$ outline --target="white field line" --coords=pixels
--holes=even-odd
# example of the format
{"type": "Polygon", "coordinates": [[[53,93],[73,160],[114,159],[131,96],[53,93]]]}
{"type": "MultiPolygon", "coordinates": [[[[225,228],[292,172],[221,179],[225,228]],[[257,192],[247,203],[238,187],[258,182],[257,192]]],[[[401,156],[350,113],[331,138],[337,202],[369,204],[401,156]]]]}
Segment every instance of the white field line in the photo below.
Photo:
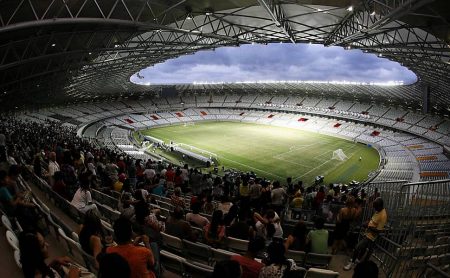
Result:
{"type": "Polygon", "coordinates": [[[306,165],[299,163],[291,161],[275,156],[273,158],[289,163],[294,164],[300,166],[309,168],[311,166],[307,165],[306,165]]]}
{"type": "MultiPolygon", "coordinates": [[[[330,159],[331,160],[328,160],[321,164],[315,167],[309,171],[299,176],[292,180],[294,181],[298,180],[298,179],[303,177],[304,176],[321,167],[329,162],[334,161],[330,159]]],[[[356,145],[353,145],[353,146],[347,149],[346,151],[351,150],[351,149],[355,148],[356,145]]],[[[354,153],[348,158],[349,160],[354,154],[354,153]]]]}
{"type": "Polygon", "coordinates": [[[257,168],[241,163],[224,157],[220,156],[219,155],[219,160],[222,159],[238,164],[242,166],[247,167],[251,169],[256,170],[260,172],[262,172],[270,175],[275,176],[282,179],[284,178],[280,176],[263,170],[261,170],[257,168]]]}
{"type": "Polygon", "coordinates": [[[281,153],[278,154],[272,157],[278,159],[280,157],[285,156],[283,155],[288,154],[305,148],[313,146],[320,144],[322,143],[320,142],[315,143],[306,145],[304,145],[291,146],[288,151],[281,153]],[[297,147],[298,146],[300,147],[297,147]]]}

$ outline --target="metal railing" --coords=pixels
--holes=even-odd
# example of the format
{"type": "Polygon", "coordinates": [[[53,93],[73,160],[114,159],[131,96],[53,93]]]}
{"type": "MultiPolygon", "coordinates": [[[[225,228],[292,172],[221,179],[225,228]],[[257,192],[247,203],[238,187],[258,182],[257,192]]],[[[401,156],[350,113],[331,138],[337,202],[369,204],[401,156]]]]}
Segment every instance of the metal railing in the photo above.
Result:
{"type": "MultiPolygon", "coordinates": [[[[442,181],[423,182],[403,184],[399,182],[373,183],[365,186],[369,196],[377,189],[383,199],[388,215],[388,222],[384,233],[377,239],[373,257],[377,260],[387,277],[421,277],[429,263],[439,268],[450,264],[450,180],[440,180],[442,181]]],[[[363,217],[363,221],[369,220],[373,212],[370,202],[367,202],[363,217]]]]}

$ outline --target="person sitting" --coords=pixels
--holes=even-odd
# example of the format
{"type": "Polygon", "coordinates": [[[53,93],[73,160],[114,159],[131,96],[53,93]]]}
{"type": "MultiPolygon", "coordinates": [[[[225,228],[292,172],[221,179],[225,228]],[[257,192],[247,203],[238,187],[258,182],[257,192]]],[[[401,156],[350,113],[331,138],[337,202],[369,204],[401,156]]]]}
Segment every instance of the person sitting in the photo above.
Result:
{"type": "Polygon", "coordinates": [[[204,227],[204,231],[206,242],[216,248],[222,245],[224,240],[225,234],[225,227],[223,224],[223,213],[221,210],[217,210],[213,212],[211,223],[207,225],[204,227]]]}
{"type": "Polygon", "coordinates": [[[329,253],[328,252],[328,232],[325,228],[324,230],[324,225],[325,221],[323,217],[317,217],[314,222],[315,229],[310,231],[307,235],[306,240],[306,245],[310,244],[310,249],[312,253],[325,254],[329,253]]]}
{"type": "Polygon", "coordinates": [[[294,227],[292,234],[289,235],[285,242],[285,246],[286,250],[291,249],[289,250],[301,251],[305,251],[306,243],[307,228],[305,224],[301,219],[294,227]]]}
{"type": "MultiPolygon", "coordinates": [[[[48,244],[40,233],[36,232],[24,231],[19,236],[20,261],[22,265],[22,269],[25,278],[46,277],[61,277],[64,272],[62,268],[64,266],[68,266],[73,262],[69,257],[59,257],[55,259],[49,264],[47,265],[45,261],[49,256],[48,249],[48,244]]],[[[67,274],[65,277],[71,278],[80,277],[80,269],[75,266],[70,266],[67,274]]]]}
{"type": "MultiPolygon", "coordinates": [[[[238,205],[234,205],[229,209],[228,213],[224,214],[224,225],[228,227],[229,226],[234,223],[238,219],[239,207],[238,205]]],[[[242,205],[242,202],[241,203],[242,205]]]]}
{"type": "Polygon", "coordinates": [[[54,183],[52,186],[52,190],[67,200],[69,200],[71,199],[68,192],[68,189],[64,181],[64,175],[61,171],[57,171],[54,175],[54,183]]]}
{"type": "Polygon", "coordinates": [[[195,241],[196,239],[195,235],[192,230],[192,228],[189,223],[184,220],[184,212],[182,208],[180,207],[176,207],[173,212],[171,216],[167,222],[165,226],[165,233],[177,237],[181,239],[186,239],[191,241],[195,241]]]}
{"type": "Polygon", "coordinates": [[[71,204],[77,208],[77,209],[83,213],[85,213],[90,210],[97,210],[97,206],[93,203],[93,200],[90,191],[90,183],[89,179],[90,173],[88,170],[80,175],[80,185],[73,198],[71,202],[71,204]]]}
{"type": "Polygon", "coordinates": [[[180,207],[184,209],[185,208],[185,204],[184,199],[185,198],[181,197],[181,189],[180,187],[176,187],[174,190],[174,192],[171,197],[171,201],[172,205],[176,207],[180,207]]]}
{"type": "Polygon", "coordinates": [[[113,190],[117,192],[121,192],[125,181],[126,180],[126,176],[125,173],[121,173],[118,177],[118,180],[114,182],[113,186],[113,190]]]}
{"type": "Polygon", "coordinates": [[[265,243],[264,239],[260,237],[256,237],[256,238],[249,241],[247,251],[244,255],[234,255],[229,259],[239,262],[242,268],[242,273],[243,277],[253,278],[257,278],[262,267],[264,267],[264,264],[255,260],[257,256],[265,247],[265,243]]]}
{"type": "Polygon", "coordinates": [[[155,261],[154,256],[150,248],[150,245],[148,237],[144,235],[135,239],[133,245],[132,236],[132,223],[127,218],[120,218],[115,221],[114,226],[115,239],[118,245],[106,248],[106,253],[116,253],[126,260],[131,270],[131,278],[155,278],[156,276],[152,270],[154,267],[155,261]],[[142,241],[145,247],[139,246],[142,241]]]}
{"type": "Polygon", "coordinates": [[[191,207],[192,209],[192,213],[187,213],[186,216],[186,221],[200,228],[202,228],[208,224],[209,224],[209,220],[207,218],[200,215],[201,203],[197,202],[194,202],[191,207]]]}
{"type": "Polygon", "coordinates": [[[159,196],[165,196],[166,194],[165,180],[163,179],[156,178],[155,181],[156,182],[155,187],[152,188],[152,194],[159,196]]]}
{"type": "Polygon", "coordinates": [[[267,257],[265,260],[265,266],[260,271],[259,278],[289,277],[289,273],[297,270],[298,268],[295,262],[291,259],[286,259],[285,254],[285,248],[282,242],[278,240],[275,240],[268,246],[267,251],[267,257]]]}
{"type": "Polygon", "coordinates": [[[141,190],[139,188],[135,193],[136,200],[134,204],[135,218],[136,222],[134,224],[137,231],[141,233],[145,233],[153,241],[160,241],[161,237],[160,232],[165,230],[164,223],[158,220],[157,214],[159,210],[151,210],[149,205],[144,198],[143,194],[141,194],[141,190]]]}
{"type": "MultiPolygon", "coordinates": [[[[79,241],[83,250],[88,254],[96,258],[101,253],[103,246],[104,233],[100,218],[96,215],[95,211],[88,211],[84,219],[84,223],[82,225],[79,235],[79,241]]],[[[96,260],[96,266],[98,269],[98,263],[96,260]]]]}
{"type": "Polygon", "coordinates": [[[212,199],[213,199],[212,195],[207,195],[204,204],[202,205],[202,209],[203,213],[210,215],[214,212],[214,204],[212,203],[212,199]]]}

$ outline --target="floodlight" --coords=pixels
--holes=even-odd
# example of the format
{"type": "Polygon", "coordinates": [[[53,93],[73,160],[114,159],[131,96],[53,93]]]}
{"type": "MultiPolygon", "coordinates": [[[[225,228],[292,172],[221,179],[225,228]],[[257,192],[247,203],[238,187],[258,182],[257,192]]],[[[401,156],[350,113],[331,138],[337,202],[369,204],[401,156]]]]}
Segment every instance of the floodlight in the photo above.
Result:
{"type": "Polygon", "coordinates": [[[352,12],[353,10],[353,6],[349,6],[347,9],[347,11],[352,12]]]}
{"type": "Polygon", "coordinates": [[[371,16],[375,16],[376,14],[375,10],[374,12],[373,10],[372,13],[370,13],[371,16]]]}
{"type": "Polygon", "coordinates": [[[54,43],[50,46],[55,47],[57,45],[54,43]]]}

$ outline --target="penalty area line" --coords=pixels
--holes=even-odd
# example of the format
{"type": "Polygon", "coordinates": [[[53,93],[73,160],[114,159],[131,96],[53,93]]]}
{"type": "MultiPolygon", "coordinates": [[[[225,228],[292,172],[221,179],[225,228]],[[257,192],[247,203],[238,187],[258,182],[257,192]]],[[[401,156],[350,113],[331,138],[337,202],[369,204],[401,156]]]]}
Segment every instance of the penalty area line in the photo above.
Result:
{"type": "Polygon", "coordinates": [[[282,179],[284,178],[280,176],[263,170],[247,165],[230,159],[223,157],[220,156],[217,158],[222,159],[238,164],[242,166],[247,167],[251,169],[256,170],[260,172],[262,172],[270,175],[275,176],[282,179]]]}

